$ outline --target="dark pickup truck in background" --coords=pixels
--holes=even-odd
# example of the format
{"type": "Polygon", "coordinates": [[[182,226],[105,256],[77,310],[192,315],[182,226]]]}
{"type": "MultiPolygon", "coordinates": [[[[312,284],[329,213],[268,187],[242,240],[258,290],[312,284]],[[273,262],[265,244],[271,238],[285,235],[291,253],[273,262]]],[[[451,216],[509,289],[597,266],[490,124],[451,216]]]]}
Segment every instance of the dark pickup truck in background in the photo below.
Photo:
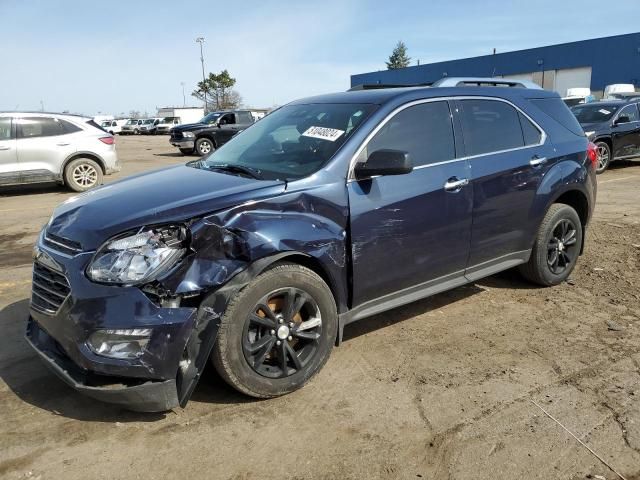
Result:
{"type": "Polygon", "coordinates": [[[254,123],[254,118],[249,111],[236,110],[234,111],[219,111],[209,113],[197,123],[177,126],[171,129],[170,143],[174,146],[179,148],[180,152],[186,155],[196,154],[200,156],[207,155],[225,143],[237,133],[254,123]]]}

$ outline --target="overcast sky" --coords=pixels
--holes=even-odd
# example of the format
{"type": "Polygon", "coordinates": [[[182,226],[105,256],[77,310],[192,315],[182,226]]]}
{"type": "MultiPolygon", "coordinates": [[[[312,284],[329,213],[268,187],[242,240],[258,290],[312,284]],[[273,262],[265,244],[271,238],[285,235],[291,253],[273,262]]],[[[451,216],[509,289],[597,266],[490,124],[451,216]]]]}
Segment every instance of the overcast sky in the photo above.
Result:
{"type": "Polygon", "coordinates": [[[45,110],[117,114],[134,110],[155,114],[155,107],[183,104],[181,81],[185,83],[188,106],[198,104],[189,94],[202,76],[196,36],[205,36],[205,70],[217,72],[225,68],[237,79],[236,87],[249,107],[268,107],[308,95],[348,89],[351,74],[386,68],[384,63],[398,39],[405,42],[412,60],[423,63],[488,54],[495,47],[499,52],[640,31],[640,0],[618,0],[614,3],[588,0],[481,0],[434,1],[414,0],[377,1],[231,0],[199,1],[132,0],[74,1],[0,0],[0,29],[2,40],[0,63],[0,110],[38,110],[43,102],[45,110]]]}

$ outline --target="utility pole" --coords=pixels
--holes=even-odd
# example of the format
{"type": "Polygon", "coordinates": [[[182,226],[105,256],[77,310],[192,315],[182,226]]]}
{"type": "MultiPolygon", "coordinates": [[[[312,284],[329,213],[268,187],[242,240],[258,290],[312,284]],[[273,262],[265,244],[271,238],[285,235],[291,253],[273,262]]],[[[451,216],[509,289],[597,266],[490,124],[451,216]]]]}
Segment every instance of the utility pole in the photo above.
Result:
{"type": "Polygon", "coordinates": [[[207,112],[207,100],[206,81],[204,64],[203,49],[203,45],[205,41],[205,37],[197,37],[195,41],[200,44],[200,49],[201,57],[200,57],[202,68],[203,81],[203,85],[205,109],[205,115],[207,112]]]}
{"type": "Polygon", "coordinates": [[[185,86],[185,82],[180,82],[182,87],[183,103],[183,107],[186,107],[186,100],[184,86],[185,86]]]}

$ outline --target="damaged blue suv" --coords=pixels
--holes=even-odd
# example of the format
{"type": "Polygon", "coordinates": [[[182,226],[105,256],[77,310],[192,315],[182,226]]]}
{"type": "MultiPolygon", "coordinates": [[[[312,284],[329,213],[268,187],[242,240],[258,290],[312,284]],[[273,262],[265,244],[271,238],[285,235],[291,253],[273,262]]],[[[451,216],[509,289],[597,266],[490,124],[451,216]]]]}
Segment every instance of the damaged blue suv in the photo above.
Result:
{"type": "Polygon", "coordinates": [[[72,198],[57,208],[41,233],[34,251],[33,286],[26,338],[48,366],[67,383],[85,395],[140,411],[161,411],[185,405],[209,360],[230,385],[250,396],[262,398],[284,395],[301,387],[322,368],[349,323],[516,266],[527,279],[544,286],[556,285],[569,277],[584,246],[585,231],[596,201],[595,151],[571,113],[556,94],[522,84],[492,79],[448,79],[428,88],[367,89],[320,96],[292,102],[259,121],[208,156],[189,163],[131,177],[72,198]]]}

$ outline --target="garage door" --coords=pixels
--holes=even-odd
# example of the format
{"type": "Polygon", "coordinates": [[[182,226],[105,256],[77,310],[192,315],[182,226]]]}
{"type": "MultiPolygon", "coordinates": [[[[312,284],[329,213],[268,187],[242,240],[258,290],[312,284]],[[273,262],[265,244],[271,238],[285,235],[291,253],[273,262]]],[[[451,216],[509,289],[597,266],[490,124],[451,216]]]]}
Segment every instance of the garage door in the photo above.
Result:
{"type": "Polygon", "coordinates": [[[591,67],[582,67],[578,68],[557,70],[556,72],[554,90],[562,96],[566,96],[568,88],[585,87],[589,88],[591,85],[591,75],[592,71],[591,67]]]}

